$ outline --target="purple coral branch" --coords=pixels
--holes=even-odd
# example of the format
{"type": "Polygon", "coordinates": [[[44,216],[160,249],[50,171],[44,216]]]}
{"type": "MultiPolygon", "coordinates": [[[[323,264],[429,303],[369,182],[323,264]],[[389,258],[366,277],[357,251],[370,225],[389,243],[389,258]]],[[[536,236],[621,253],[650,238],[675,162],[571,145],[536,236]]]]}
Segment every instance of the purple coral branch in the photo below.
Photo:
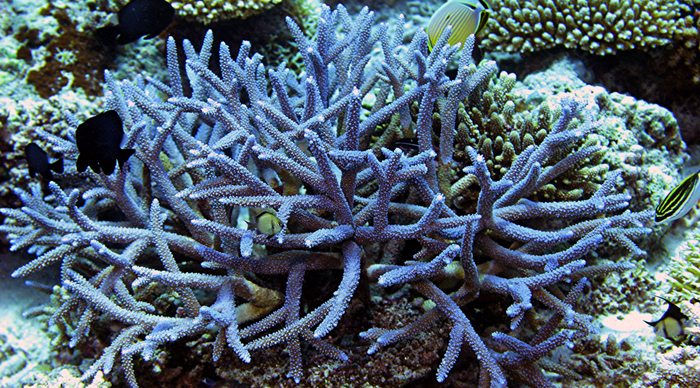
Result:
{"type": "MultiPolygon", "coordinates": [[[[309,39],[291,18],[286,21],[303,58],[305,74],[296,76],[283,65],[267,72],[259,54],[250,54],[251,43],[243,42],[234,60],[226,43],[219,46],[221,77],[207,66],[215,38],[208,32],[198,53],[189,41],[182,42],[191,97],[185,97],[175,40],[167,39],[168,83],[137,77],[135,81],[118,81],[107,71],[107,106],[117,110],[127,126],[126,143],[138,149],[127,170],[112,176],[90,175],[100,187],[66,191],[52,182],[52,198],[44,198],[38,186],[31,193],[15,190],[25,207],[2,211],[17,223],[0,227],[11,236],[13,249],[30,248],[38,257],[12,274],[20,277],[61,262],[63,287],[72,295],[51,318],[54,323],[76,311],[80,317],[70,345],[83,341],[102,313],[124,327],[83,378],[110,371],[118,353],[130,387],[136,387],[134,355],[150,360],[159,346],[182,338],[199,336],[215,326],[214,359],[219,361],[227,348],[244,362],[254,362],[258,349],[285,344],[290,357],[288,376],[298,383],[303,377],[302,341],[337,361],[348,361],[348,355],[323,339],[340,325],[366,270],[369,280],[385,287],[406,284],[420,292],[437,306],[402,328],[372,328],[359,335],[370,342],[369,354],[414,335],[445,319],[452,325],[445,354],[437,368],[437,381],[445,381],[464,345],[476,353],[480,368],[480,387],[506,385],[504,368],[516,367],[538,384],[549,384],[535,364],[551,350],[591,331],[587,318],[571,309],[586,280],[581,280],[563,301],[546,288],[582,276],[585,256],[607,239],[615,240],[635,254],[643,253],[632,240],[649,232],[642,223],[651,218],[651,212],[612,214],[627,207],[631,198],[614,190],[620,174],[614,171],[589,199],[565,202],[535,202],[531,198],[542,187],[603,148],[595,146],[572,150],[569,156],[555,161],[556,148],[578,141],[597,127],[589,108],[576,99],[563,99],[560,117],[541,144],[523,149],[500,181],[491,176],[485,158],[470,147],[466,150],[472,164],[463,171],[474,176],[480,188],[475,214],[461,215],[446,200],[435,168],[452,165],[454,133],[458,105],[496,72],[495,63],[485,63],[471,73],[473,38],[467,41],[454,82],[443,74],[459,46],[448,46],[449,27],[429,53],[425,31],[418,32],[405,50],[401,49],[403,25],[391,39],[387,24],[372,32],[374,14],[365,7],[353,21],[341,5],[334,12],[323,6],[316,39],[309,39]],[[483,339],[462,309],[483,291],[503,295],[514,301],[507,310],[513,330],[521,326],[525,312],[533,309],[533,298],[555,313],[530,344],[501,332],[483,339]],[[342,278],[333,296],[311,312],[302,314],[302,290],[307,271],[342,270],[342,278]],[[363,247],[416,239],[422,247],[413,258],[394,265],[363,262],[363,247]],[[378,128],[392,121],[403,131],[414,130],[420,151],[416,154],[368,145],[378,128]],[[139,288],[154,283],[176,290],[184,308],[174,318],[136,297],[139,288]],[[240,208],[261,208],[275,214],[282,229],[270,235],[238,226],[240,208]],[[86,279],[74,270],[79,257],[103,262],[95,274],[86,279]],[[285,276],[284,290],[275,290],[249,280],[257,275],[285,276]],[[433,149],[433,115],[436,107],[443,119],[439,155],[433,149]],[[103,220],[100,209],[112,200],[125,221],[103,220]],[[556,228],[525,222],[532,219],[567,220],[567,227],[556,228]],[[214,273],[186,272],[175,254],[214,273]],[[195,290],[216,291],[216,300],[208,306],[195,297],[195,290]],[[458,289],[449,295],[435,284],[442,279],[458,280],[458,289]],[[162,269],[145,268],[147,252],[156,252],[162,269]],[[362,107],[366,97],[378,88],[376,106],[369,110],[362,107]],[[377,60],[369,54],[378,40],[385,58],[377,60]],[[488,266],[476,265],[475,251],[491,260],[488,266]],[[495,341],[508,351],[500,354],[488,347],[495,341]],[[415,124],[412,120],[410,106],[419,107],[415,124]],[[129,289],[127,280],[134,273],[137,277],[129,289]],[[167,94],[163,102],[154,90],[167,94]]],[[[44,134],[73,157],[77,154],[74,131],[65,138],[44,134]]],[[[608,266],[600,271],[623,270],[626,266],[608,266]]]]}

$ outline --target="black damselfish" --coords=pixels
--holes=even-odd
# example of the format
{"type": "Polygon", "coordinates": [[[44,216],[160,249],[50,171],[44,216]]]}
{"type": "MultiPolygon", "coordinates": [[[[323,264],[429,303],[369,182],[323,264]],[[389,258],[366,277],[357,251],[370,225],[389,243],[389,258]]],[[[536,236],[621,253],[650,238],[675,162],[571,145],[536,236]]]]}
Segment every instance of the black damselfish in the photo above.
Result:
{"type": "Polygon", "coordinates": [[[30,176],[34,177],[36,172],[38,173],[48,180],[52,180],[53,176],[52,172],[59,173],[59,174],[63,172],[63,160],[59,159],[53,163],[50,163],[46,152],[34,143],[31,143],[24,148],[30,176]]]}
{"type": "Polygon", "coordinates": [[[101,41],[106,44],[114,42],[121,45],[133,42],[144,36],[148,39],[155,37],[168,27],[173,19],[175,11],[171,5],[164,0],[133,0],[126,5],[117,13],[118,25],[110,25],[97,29],[96,32],[101,41]]]}
{"type": "Polygon", "coordinates": [[[118,161],[121,169],[128,159],[135,151],[132,149],[121,149],[120,145],[123,138],[123,127],[121,119],[115,110],[110,110],[90,118],[83,123],[79,125],[76,131],[76,142],[79,153],[76,165],[76,169],[80,172],[85,171],[88,166],[96,173],[100,173],[101,170],[108,175],[114,171],[115,161],[118,161]]]}

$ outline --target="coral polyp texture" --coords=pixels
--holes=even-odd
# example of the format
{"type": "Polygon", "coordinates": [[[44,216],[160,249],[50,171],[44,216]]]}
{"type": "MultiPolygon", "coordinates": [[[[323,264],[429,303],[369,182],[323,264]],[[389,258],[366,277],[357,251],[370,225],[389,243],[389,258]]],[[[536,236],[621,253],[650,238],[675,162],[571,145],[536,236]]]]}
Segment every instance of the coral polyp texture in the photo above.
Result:
{"type": "Polygon", "coordinates": [[[206,24],[233,19],[244,19],[254,15],[257,15],[271,9],[281,3],[280,7],[289,12],[295,18],[303,19],[311,15],[316,16],[316,8],[320,7],[318,0],[241,0],[234,1],[221,0],[174,0],[170,2],[176,11],[177,15],[185,19],[204,24],[206,24]]]}
{"type": "Polygon", "coordinates": [[[198,1],[176,1],[171,2],[178,15],[186,19],[190,19],[198,22],[209,23],[234,18],[238,18],[242,19],[262,12],[281,2],[281,0],[250,0],[228,1],[220,0],[198,1]]]}
{"type": "Polygon", "coordinates": [[[677,40],[685,40],[698,35],[689,7],[670,0],[613,0],[609,1],[597,0],[530,0],[526,1],[506,0],[494,0],[492,16],[483,32],[483,45],[491,50],[511,52],[531,52],[561,46],[571,49],[579,49],[601,55],[637,48],[646,49],[665,45],[677,40]]]}
{"type": "Polygon", "coordinates": [[[670,295],[675,301],[676,299],[689,301],[700,297],[700,233],[696,230],[688,232],[689,236],[678,248],[676,252],[670,257],[667,274],[671,278],[669,282],[671,286],[670,295]]]}
{"type": "Polygon", "coordinates": [[[160,378],[141,374],[142,364],[165,362],[164,350],[187,343],[193,353],[206,347],[206,355],[177,356],[214,364],[219,374],[261,387],[320,378],[307,384],[381,384],[386,376],[369,373],[371,359],[394,353],[404,343],[447,343],[439,357],[421,353],[428,347],[405,347],[395,359],[430,362],[439,382],[447,379],[464,348],[474,353],[479,387],[503,387],[510,381],[545,387],[553,385],[545,373],[563,370],[547,358],[550,351],[596,331],[591,317],[573,310],[590,277],[631,268],[629,264],[586,265],[586,255],[604,244],[619,244],[637,256],[644,254],[632,240],[648,233],[653,211],[626,211],[632,197],[615,189],[621,171],[612,171],[584,197],[566,200],[543,200],[534,193],[605,148],[583,140],[599,127],[592,101],[566,94],[556,100],[556,114],[540,140],[515,147],[508,168],[493,175],[484,156],[466,142],[458,173],[454,159],[459,106],[496,73],[494,62],[471,63],[472,38],[461,51],[446,44],[449,28],[429,53],[426,33],[420,32],[403,46],[403,16],[396,21],[396,33],[389,36],[387,23],[373,29],[373,13],[366,8],[352,18],[342,5],[333,11],[324,5],[314,39],[307,38],[292,18],[286,20],[304,61],[304,73],[294,74],[283,65],[269,70],[244,42],[234,58],[225,42],[218,47],[220,76],[208,69],[214,35],[208,32],[198,53],[187,39],[182,44],[186,59],[178,58],[177,42],[171,38],[167,42],[168,83],[147,76],[121,81],[106,73],[105,109],[116,109],[126,126],[123,148],[137,150],[125,167],[110,175],[75,172],[77,119],[67,114],[70,127],[64,137],[38,131],[40,135],[68,160],[65,172],[43,192],[40,185],[14,190],[24,206],[1,210],[7,220],[0,230],[9,235],[13,250],[27,249],[38,257],[15,271],[13,277],[29,275],[58,262],[65,295],[48,322],[63,328],[68,344],[73,347],[106,330],[114,331],[82,377],[86,381],[121,368],[130,387],[160,378]],[[472,319],[481,295],[489,295],[505,307],[493,325],[472,319]],[[379,145],[383,133],[399,131],[417,139],[417,151],[379,145]],[[286,376],[253,376],[229,371],[240,363],[286,369],[286,376]],[[467,180],[480,188],[465,213],[450,201],[467,180]],[[254,226],[256,213],[275,217],[282,227],[276,234],[254,226]],[[420,305],[393,303],[397,289],[423,295],[420,305]],[[444,74],[454,55],[461,55],[455,80],[444,74]],[[383,309],[362,303],[370,292],[372,304],[382,301],[394,307],[383,309]],[[365,320],[351,321],[344,318],[365,313],[365,320]],[[440,115],[440,128],[433,124],[434,113],[440,115]],[[575,143],[568,153],[555,152],[575,143]]]}

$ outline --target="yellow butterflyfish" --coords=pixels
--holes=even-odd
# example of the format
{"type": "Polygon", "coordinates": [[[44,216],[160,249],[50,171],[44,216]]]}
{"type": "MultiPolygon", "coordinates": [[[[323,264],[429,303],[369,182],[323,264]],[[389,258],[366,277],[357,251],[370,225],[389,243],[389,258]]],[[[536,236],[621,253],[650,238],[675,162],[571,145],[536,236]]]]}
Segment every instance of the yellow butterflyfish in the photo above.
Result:
{"type": "Polygon", "coordinates": [[[452,26],[452,32],[447,42],[451,45],[459,43],[464,44],[466,40],[470,35],[478,33],[485,25],[488,19],[488,11],[493,8],[488,0],[451,0],[441,6],[431,18],[426,31],[429,38],[428,43],[431,50],[447,26],[452,26]]]}

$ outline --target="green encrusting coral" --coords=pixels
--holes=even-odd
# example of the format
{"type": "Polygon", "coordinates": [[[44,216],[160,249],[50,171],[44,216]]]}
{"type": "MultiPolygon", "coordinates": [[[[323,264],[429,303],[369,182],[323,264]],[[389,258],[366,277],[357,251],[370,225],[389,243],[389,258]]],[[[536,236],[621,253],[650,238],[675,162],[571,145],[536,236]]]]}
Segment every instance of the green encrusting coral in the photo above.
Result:
{"type": "Polygon", "coordinates": [[[235,19],[243,19],[269,11],[274,7],[281,8],[303,24],[314,23],[320,9],[321,3],[317,0],[194,0],[172,0],[170,1],[178,16],[186,20],[207,25],[212,23],[235,19]]]}
{"type": "Polygon", "coordinates": [[[674,300],[685,300],[700,299],[700,231],[696,230],[691,230],[689,235],[669,261],[667,275],[671,278],[670,283],[672,287],[669,297],[674,300]]]}
{"type": "Polygon", "coordinates": [[[536,51],[561,46],[571,49],[579,49],[601,55],[637,48],[646,49],[665,45],[677,40],[688,40],[696,37],[698,32],[689,5],[669,0],[635,0],[627,1],[613,0],[609,1],[597,0],[495,0],[493,14],[483,32],[483,44],[488,50],[503,51],[514,53],[536,51]]]}

